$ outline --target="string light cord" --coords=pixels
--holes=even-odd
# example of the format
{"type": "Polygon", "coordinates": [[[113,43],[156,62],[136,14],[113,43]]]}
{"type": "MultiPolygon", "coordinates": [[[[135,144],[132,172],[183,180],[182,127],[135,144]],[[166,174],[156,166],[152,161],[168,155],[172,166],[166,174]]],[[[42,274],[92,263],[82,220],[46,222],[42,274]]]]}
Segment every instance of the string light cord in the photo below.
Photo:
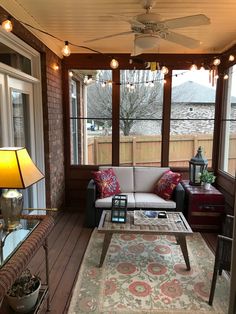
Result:
{"type": "MultiPolygon", "coordinates": [[[[29,24],[20,20],[17,21],[24,25],[29,27],[40,32],[53,38],[61,42],[65,42],[65,41],[58,37],[52,34],[48,33],[48,32],[36,27],[29,24]]],[[[104,55],[105,57],[105,54],[99,51],[86,46],[75,44],[69,41],[67,42],[72,46],[73,46],[84,49],[100,54],[104,55]]],[[[112,58],[112,56],[108,56],[111,58],[112,58]]]]}

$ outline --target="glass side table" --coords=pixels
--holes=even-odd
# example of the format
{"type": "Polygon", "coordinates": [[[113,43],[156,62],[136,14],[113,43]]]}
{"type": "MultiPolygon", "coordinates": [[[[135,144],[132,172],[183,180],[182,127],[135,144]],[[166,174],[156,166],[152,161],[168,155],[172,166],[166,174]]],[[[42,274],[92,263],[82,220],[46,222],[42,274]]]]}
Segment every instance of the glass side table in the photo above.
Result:
{"type": "MultiPolygon", "coordinates": [[[[0,273],[0,304],[9,289],[22,272],[27,266],[40,247],[43,247],[45,252],[45,263],[46,281],[40,294],[40,299],[36,305],[33,313],[38,313],[43,305],[44,307],[44,300],[47,300],[47,310],[50,311],[49,286],[49,275],[48,252],[48,244],[47,237],[54,225],[54,220],[52,216],[48,215],[23,215],[21,222],[21,227],[10,232],[6,231],[1,228],[0,232],[1,238],[1,247],[0,254],[1,252],[0,273]]],[[[10,313],[8,306],[4,301],[0,309],[0,314],[10,313]]]]}
{"type": "Polygon", "coordinates": [[[34,229],[40,222],[39,220],[35,220],[21,219],[19,227],[13,230],[7,231],[3,229],[3,224],[1,220],[0,221],[0,269],[4,264],[14,253],[23,241],[27,240],[26,239],[34,229]]]}

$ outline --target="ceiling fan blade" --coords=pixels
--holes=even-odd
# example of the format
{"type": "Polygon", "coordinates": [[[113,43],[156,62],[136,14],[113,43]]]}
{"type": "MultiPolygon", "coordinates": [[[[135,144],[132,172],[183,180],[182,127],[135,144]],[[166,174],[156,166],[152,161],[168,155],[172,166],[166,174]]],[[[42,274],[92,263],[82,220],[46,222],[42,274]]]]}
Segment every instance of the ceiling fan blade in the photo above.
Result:
{"type": "Polygon", "coordinates": [[[165,34],[165,36],[160,37],[163,39],[169,40],[167,41],[173,42],[180,45],[184,46],[191,49],[196,48],[200,45],[200,41],[194,39],[184,35],[173,32],[169,32],[165,34]]]}
{"type": "Polygon", "coordinates": [[[100,40],[109,38],[118,36],[122,35],[133,34],[133,31],[125,31],[127,32],[123,32],[109,35],[96,38],[84,41],[86,43],[100,40]]]}
{"type": "Polygon", "coordinates": [[[162,21],[162,23],[169,28],[172,29],[187,27],[195,26],[206,25],[210,24],[210,19],[206,16],[203,14],[197,14],[199,15],[195,15],[183,17],[162,21]]]}
{"type": "Polygon", "coordinates": [[[144,29],[145,27],[145,25],[137,20],[136,21],[135,17],[130,17],[122,15],[113,15],[111,16],[115,19],[121,20],[127,22],[132,25],[132,26],[137,27],[144,29]]]}

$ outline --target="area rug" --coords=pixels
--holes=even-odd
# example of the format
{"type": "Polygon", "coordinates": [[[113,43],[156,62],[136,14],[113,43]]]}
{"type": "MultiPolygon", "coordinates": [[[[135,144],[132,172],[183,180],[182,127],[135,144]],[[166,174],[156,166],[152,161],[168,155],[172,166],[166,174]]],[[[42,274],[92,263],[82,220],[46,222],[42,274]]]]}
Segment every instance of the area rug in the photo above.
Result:
{"type": "Polygon", "coordinates": [[[116,313],[122,314],[135,313],[191,314],[212,313],[216,314],[227,313],[229,290],[229,281],[224,273],[218,278],[213,305],[209,307],[208,302],[214,262],[214,256],[199,233],[195,233],[187,238],[188,249],[191,266],[191,270],[187,271],[180,248],[174,237],[166,236],[121,234],[114,234],[102,268],[98,267],[101,253],[104,235],[99,233],[95,229],[88,245],[74,290],[68,313],[72,314],[99,313],[105,314],[116,313]]]}

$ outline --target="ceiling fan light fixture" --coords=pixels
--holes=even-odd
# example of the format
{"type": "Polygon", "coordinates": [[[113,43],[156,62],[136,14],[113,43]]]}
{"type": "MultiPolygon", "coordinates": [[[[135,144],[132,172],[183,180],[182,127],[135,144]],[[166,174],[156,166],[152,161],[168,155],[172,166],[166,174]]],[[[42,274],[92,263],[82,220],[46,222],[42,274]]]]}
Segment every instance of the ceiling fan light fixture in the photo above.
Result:
{"type": "Polygon", "coordinates": [[[143,34],[141,35],[137,35],[135,38],[135,45],[139,47],[139,48],[146,49],[152,48],[156,46],[157,45],[159,41],[159,37],[157,35],[147,34],[143,34]]]}

